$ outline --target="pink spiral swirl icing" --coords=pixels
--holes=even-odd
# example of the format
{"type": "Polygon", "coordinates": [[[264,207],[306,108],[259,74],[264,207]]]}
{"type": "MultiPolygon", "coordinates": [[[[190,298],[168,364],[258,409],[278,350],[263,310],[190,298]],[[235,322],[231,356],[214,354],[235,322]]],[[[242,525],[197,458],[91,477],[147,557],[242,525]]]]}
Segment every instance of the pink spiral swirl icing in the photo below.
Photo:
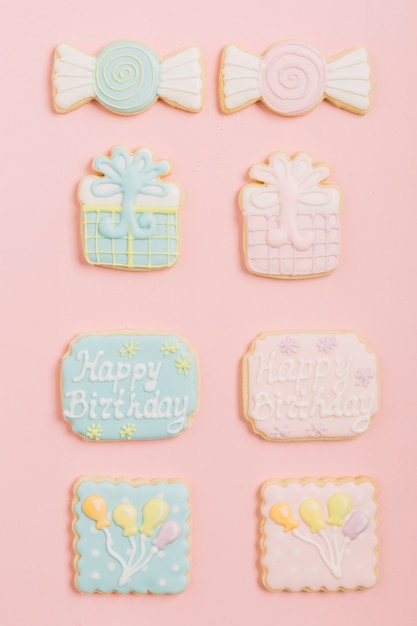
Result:
{"type": "Polygon", "coordinates": [[[303,113],[309,110],[319,103],[323,97],[327,72],[327,62],[318,51],[308,44],[300,42],[290,42],[276,45],[266,55],[262,64],[260,79],[260,86],[262,97],[266,105],[274,111],[286,115],[293,115],[303,113]]]}

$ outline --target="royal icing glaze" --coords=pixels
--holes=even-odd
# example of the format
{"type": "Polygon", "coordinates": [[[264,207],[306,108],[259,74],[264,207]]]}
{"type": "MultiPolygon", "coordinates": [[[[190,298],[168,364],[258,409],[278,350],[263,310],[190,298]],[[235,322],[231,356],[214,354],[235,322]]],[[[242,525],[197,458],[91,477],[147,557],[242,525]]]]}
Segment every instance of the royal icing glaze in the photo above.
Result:
{"type": "Polygon", "coordinates": [[[195,47],[186,48],[161,61],[151,49],[140,43],[129,41],[121,41],[106,46],[97,57],[85,54],[66,44],[61,44],[56,48],[53,75],[54,99],[55,107],[58,112],[67,112],[95,99],[108,110],[121,114],[135,114],[147,110],[159,97],[173,106],[193,112],[201,111],[202,106],[203,88],[202,69],[199,49],[195,47]]]}
{"type": "Polygon", "coordinates": [[[302,152],[290,157],[283,153],[277,152],[271,155],[266,163],[254,165],[250,171],[250,178],[256,182],[243,186],[240,195],[240,205],[244,216],[245,232],[245,253],[247,268],[253,273],[278,278],[301,278],[328,274],[336,269],[339,261],[339,212],[341,204],[341,195],[338,188],[324,183],[330,175],[329,167],[324,163],[314,164],[308,154],[302,152]]]}
{"type": "Polygon", "coordinates": [[[148,148],[141,148],[132,154],[122,146],[116,146],[109,156],[99,156],[94,159],[93,166],[98,175],[85,177],[81,180],[78,193],[82,211],[82,231],[84,256],[90,264],[108,266],[121,269],[140,270],[162,269],[174,265],[179,255],[178,215],[182,202],[182,189],[176,182],[162,179],[170,173],[170,164],[166,161],[156,161],[148,148]]]}
{"type": "Polygon", "coordinates": [[[368,55],[365,48],[356,48],[342,53],[329,61],[317,50],[308,43],[296,41],[288,41],[273,45],[262,59],[249,53],[231,44],[224,49],[221,76],[221,99],[223,111],[228,114],[260,100],[270,109],[276,113],[287,116],[294,116],[306,113],[319,104],[323,99],[327,99],[337,106],[359,114],[365,113],[369,110],[371,85],[368,55]]]}
{"type": "Polygon", "coordinates": [[[271,591],[317,591],[321,590],[330,591],[365,589],[373,587],[378,581],[378,569],[376,503],[376,486],[369,477],[341,478],[268,480],[262,487],[261,561],[264,586],[271,591]]]}
{"type": "Polygon", "coordinates": [[[198,397],[198,373],[196,357],[186,342],[176,335],[133,332],[81,335],[72,342],[62,362],[61,381],[63,416],[71,425],[73,432],[88,440],[135,440],[162,439],[175,437],[188,428],[190,417],[197,411],[198,397]]]}
{"type": "Polygon", "coordinates": [[[256,433],[269,440],[280,441],[351,438],[364,433],[370,426],[371,418],[377,413],[379,402],[378,369],[376,356],[369,351],[365,343],[355,333],[330,331],[316,332],[288,332],[265,333],[258,336],[243,359],[243,391],[244,413],[256,433]]]}
{"type": "Polygon", "coordinates": [[[75,582],[76,588],[83,593],[129,593],[178,594],[185,590],[188,584],[189,558],[189,492],[187,486],[180,480],[158,480],[154,481],[132,480],[115,480],[107,478],[83,477],[74,484],[73,512],[74,516],[73,522],[76,577],[75,582]]]}

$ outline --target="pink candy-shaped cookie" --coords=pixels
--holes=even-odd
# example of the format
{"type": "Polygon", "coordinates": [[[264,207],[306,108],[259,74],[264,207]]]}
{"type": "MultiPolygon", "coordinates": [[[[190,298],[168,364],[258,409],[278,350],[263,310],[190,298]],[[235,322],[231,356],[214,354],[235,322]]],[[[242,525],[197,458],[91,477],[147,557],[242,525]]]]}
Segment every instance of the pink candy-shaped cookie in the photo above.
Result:
{"type": "Polygon", "coordinates": [[[304,114],[317,106],[323,99],[327,99],[337,106],[358,114],[364,114],[369,110],[371,85],[367,50],[361,46],[344,52],[329,60],[307,42],[288,41],[273,45],[261,59],[230,44],[224,49],[221,76],[221,98],[222,108],[225,113],[231,113],[260,100],[271,110],[281,115],[292,116],[304,114]]]}

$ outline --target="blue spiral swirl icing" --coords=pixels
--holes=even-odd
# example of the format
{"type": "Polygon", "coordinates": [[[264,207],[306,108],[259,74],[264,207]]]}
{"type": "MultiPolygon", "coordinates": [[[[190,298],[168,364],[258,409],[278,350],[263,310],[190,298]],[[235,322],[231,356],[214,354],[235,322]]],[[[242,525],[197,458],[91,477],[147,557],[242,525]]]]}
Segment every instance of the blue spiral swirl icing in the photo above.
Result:
{"type": "Polygon", "coordinates": [[[118,42],[105,47],[97,58],[94,75],[94,83],[97,100],[106,108],[119,113],[130,114],[142,111],[151,105],[157,96],[160,62],[157,56],[148,47],[132,42],[118,42]]]}

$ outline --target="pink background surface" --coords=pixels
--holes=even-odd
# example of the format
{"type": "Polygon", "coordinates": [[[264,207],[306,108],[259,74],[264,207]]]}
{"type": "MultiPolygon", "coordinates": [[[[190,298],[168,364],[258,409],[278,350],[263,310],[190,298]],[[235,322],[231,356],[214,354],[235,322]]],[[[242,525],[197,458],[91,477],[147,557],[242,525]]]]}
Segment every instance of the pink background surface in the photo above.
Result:
{"type": "Polygon", "coordinates": [[[1,110],[2,135],[1,166],[4,231],[1,245],[2,354],[2,611],[4,623],[39,626],[134,625],[249,625],[279,620],[294,625],[394,624],[414,624],[416,550],[415,354],[417,349],[415,280],[416,178],[415,170],[416,102],[416,10],[413,0],[337,2],[333,0],[213,1],[206,4],[184,0],[141,3],[135,0],[99,1],[60,3],[50,0],[10,4],[2,26],[3,56],[1,110]],[[78,332],[115,329],[172,330],[187,338],[200,357],[202,402],[189,432],[173,441],[93,444],[75,437],[59,414],[59,362],[70,341],[78,332]],[[260,331],[281,329],[350,329],[361,334],[380,358],[383,404],[368,433],[353,441],[278,444],[256,437],[241,416],[240,358],[260,331]],[[189,589],[179,597],[82,596],[73,589],[70,504],[72,483],[79,475],[88,474],[134,477],[182,477],[191,484],[193,509],[192,568],[189,589]],[[259,568],[259,487],[269,477],[370,474],[379,483],[381,580],[374,590],[342,594],[272,594],[261,588],[259,568]],[[344,196],[341,266],[331,277],[283,282],[251,275],[244,269],[237,195],[251,164],[262,161],[274,150],[310,152],[315,159],[328,161],[344,196]],[[79,179],[90,172],[91,159],[120,142],[130,148],[149,145],[159,158],[169,158],[186,193],[181,222],[182,256],[176,267],[157,273],[133,273],[86,266],[81,256],[76,188],[79,179]],[[231,116],[220,114],[216,90],[221,48],[232,41],[259,55],[277,39],[307,39],[329,56],[359,44],[369,47],[375,88],[371,112],[362,118],[324,103],[304,117],[285,120],[258,104],[231,116]],[[64,41],[93,54],[110,42],[125,38],[142,40],[163,56],[191,43],[200,45],[206,62],[207,96],[203,112],[194,116],[159,103],[141,116],[121,118],[92,103],[63,117],[52,110],[50,76],[54,46],[64,41]]]}

